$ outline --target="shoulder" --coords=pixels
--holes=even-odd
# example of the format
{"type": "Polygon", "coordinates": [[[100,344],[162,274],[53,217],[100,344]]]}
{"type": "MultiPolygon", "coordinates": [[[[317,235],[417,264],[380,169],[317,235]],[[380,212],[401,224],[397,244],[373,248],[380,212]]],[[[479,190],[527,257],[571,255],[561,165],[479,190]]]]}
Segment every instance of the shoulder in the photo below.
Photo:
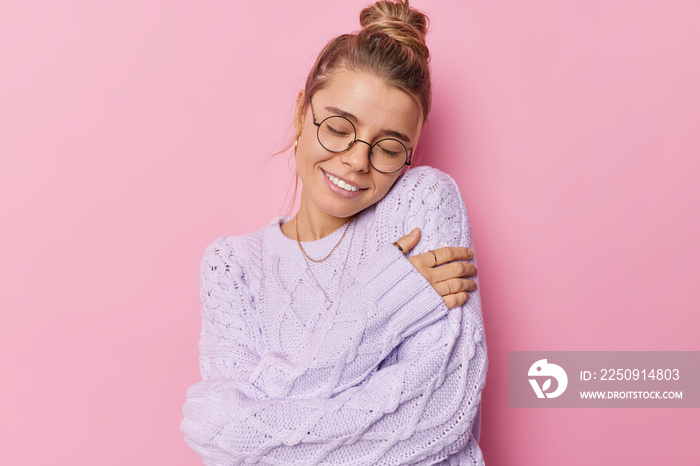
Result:
{"type": "Polygon", "coordinates": [[[395,197],[398,203],[396,211],[400,215],[406,232],[417,226],[421,229],[421,240],[413,252],[418,253],[442,246],[470,246],[470,230],[466,207],[458,185],[451,176],[433,167],[424,166],[410,169],[399,178],[392,190],[396,189],[395,197]]]}
{"type": "Polygon", "coordinates": [[[232,260],[241,255],[246,255],[248,247],[249,240],[255,236],[252,232],[248,234],[229,236],[220,236],[216,238],[207,245],[204,250],[202,261],[207,263],[216,262],[226,262],[232,260]]]}
{"type": "Polygon", "coordinates": [[[456,184],[450,175],[436,168],[428,166],[418,166],[408,170],[398,179],[396,184],[400,183],[405,187],[410,187],[414,189],[420,189],[421,186],[427,182],[429,184],[434,183],[451,184],[456,186],[456,184]]]}
{"type": "Polygon", "coordinates": [[[260,251],[264,229],[260,229],[249,233],[227,236],[225,235],[219,236],[205,246],[201,261],[201,271],[203,276],[220,273],[241,276],[246,275],[250,270],[250,265],[256,262],[252,260],[256,255],[256,251],[260,251]]]}
{"type": "Polygon", "coordinates": [[[387,241],[393,241],[407,234],[415,227],[421,228],[421,239],[416,247],[412,250],[416,253],[437,247],[460,244],[459,238],[469,230],[466,208],[458,186],[452,177],[438,169],[426,165],[409,169],[399,177],[387,194],[371,211],[374,223],[373,228],[380,244],[387,241]]]}
{"type": "Polygon", "coordinates": [[[427,166],[422,166],[407,170],[396,182],[382,202],[384,208],[395,212],[405,218],[444,215],[453,216],[466,215],[463,197],[457,184],[451,176],[439,169],[427,166]]]}
{"type": "Polygon", "coordinates": [[[439,169],[427,166],[422,166],[407,170],[396,182],[385,198],[386,202],[398,204],[410,211],[424,211],[446,203],[462,203],[463,201],[461,193],[457,184],[451,176],[439,169]]]}

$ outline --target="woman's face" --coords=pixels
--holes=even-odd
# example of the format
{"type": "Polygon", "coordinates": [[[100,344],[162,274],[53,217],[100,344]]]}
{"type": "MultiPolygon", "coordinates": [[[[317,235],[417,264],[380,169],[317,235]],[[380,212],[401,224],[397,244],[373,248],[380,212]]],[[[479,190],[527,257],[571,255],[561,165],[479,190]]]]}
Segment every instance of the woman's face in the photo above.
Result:
{"type": "MultiPolygon", "coordinates": [[[[340,218],[347,218],[374,204],[383,198],[404,169],[392,174],[381,173],[371,166],[369,160],[370,145],[357,142],[347,151],[342,153],[333,153],[321,146],[317,138],[317,128],[314,124],[311,108],[303,105],[303,100],[297,104],[295,124],[299,137],[296,158],[297,171],[303,184],[301,209],[311,209],[307,213],[321,220],[324,215],[340,218]],[[355,191],[338,187],[328,175],[359,189],[355,191]]],[[[316,92],[311,98],[317,124],[329,116],[343,114],[355,125],[357,139],[373,144],[381,139],[400,133],[408,139],[404,144],[409,151],[417,145],[422,123],[422,112],[416,100],[403,90],[385,83],[383,79],[368,73],[352,71],[342,71],[333,76],[324,87],[316,92]]]]}

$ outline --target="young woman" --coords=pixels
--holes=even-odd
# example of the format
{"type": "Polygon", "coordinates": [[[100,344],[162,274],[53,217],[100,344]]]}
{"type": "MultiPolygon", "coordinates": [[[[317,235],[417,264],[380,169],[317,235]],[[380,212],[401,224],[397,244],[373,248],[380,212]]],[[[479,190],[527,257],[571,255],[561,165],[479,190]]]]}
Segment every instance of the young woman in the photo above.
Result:
{"type": "Polygon", "coordinates": [[[430,81],[425,37],[427,18],[404,2],[381,1],[361,11],[361,32],[337,37],[323,49],[296,100],[294,154],[302,188],[300,209],[293,218],[277,217],[264,228],[245,235],[219,237],[206,248],[201,265],[202,328],[200,346],[202,380],[188,390],[181,427],[187,442],[208,465],[265,464],[484,464],[479,446],[480,404],[488,362],[467,211],[456,183],[446,174],[428,167],[409,168],[430,106],[430,81]]]}

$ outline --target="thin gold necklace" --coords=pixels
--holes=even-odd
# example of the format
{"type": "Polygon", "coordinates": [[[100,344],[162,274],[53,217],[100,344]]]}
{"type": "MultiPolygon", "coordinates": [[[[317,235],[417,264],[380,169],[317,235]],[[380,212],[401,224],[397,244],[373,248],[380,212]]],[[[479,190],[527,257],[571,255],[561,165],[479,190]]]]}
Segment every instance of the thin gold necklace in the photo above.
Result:
{"type": "Polygon", "coordinates": [[[298,244],[301,250],[305,257],[314,262],[322,262],[329,258],[333,252],[342,241],[349,227],[352,220],[347,222],[345,230],[343,234],[337,243],[325,257],[319,260],[311,258],[306,252],[303,247],[301,243],[299,235],[298,228],[297,216],[294,217],[296,235],[298,244]]]}
{"type": "MultiPolygon", "coordinates": [[[[334,296],[333,300],[331,300],[325,291],[316,278],[311,269],[311,265],[308,261],[309,257],[304,252],[305,259],[307,263],[307,268],[311,274],[311,276],[330,304],[328,305],[327,309],[330,309],[338,295],[342,282],[342,278],[351,250],[355,232],[356,226],[356,220],[353,229],[353,233],[351,237],[350,243],[348,247],[348,252],[346,256],[342,270],[339,278],[338,287],[334,296]]],[[[298,229],[297,231],[297,240],[299,241],[298,229]]],[[[348,227],[346,227],[346,232],[349,225],[352,221],[348,223],[348,227]]],[[[299,242],[300,247],[301,249],[301,245],[299,242]]],[[[303,253],[303,247],[302,250],[303,253]]]]}

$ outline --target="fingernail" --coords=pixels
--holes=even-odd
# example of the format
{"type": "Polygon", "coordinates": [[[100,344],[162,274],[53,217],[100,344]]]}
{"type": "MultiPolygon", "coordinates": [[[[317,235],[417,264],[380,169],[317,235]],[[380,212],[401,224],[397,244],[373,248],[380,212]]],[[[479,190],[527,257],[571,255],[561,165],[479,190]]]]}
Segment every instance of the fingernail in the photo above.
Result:
{"type": "Polygon", "coordinates": [[[420,228],[416,227],[409,233],[409,235],[415,237],[418,233],[420,228]]]}
{"type": "Polygon", "coordinates": [[[471,248],[467,248],[468,255],[471,257],[475,256],[474,255],[474,251],[471,248]]]}

